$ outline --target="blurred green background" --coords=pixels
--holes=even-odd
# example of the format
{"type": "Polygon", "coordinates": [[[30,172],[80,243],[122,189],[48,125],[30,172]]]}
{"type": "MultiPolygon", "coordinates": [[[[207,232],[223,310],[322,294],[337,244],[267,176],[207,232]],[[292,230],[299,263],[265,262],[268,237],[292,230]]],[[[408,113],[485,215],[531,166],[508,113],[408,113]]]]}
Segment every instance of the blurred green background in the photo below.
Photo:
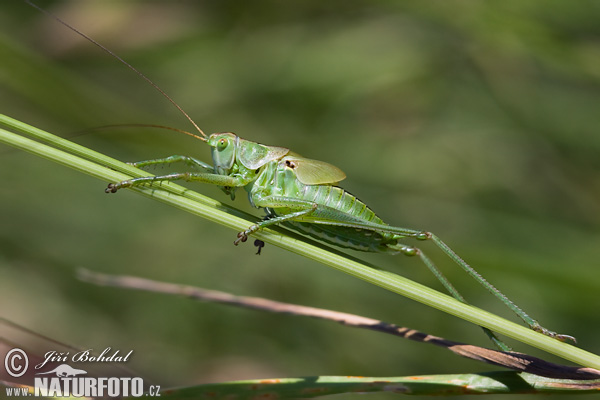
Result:
{"type": "MultiPolygon", "coordinates": [[[[352,1],[331,3],[319,1],[121,2],[41,2],[46,8],[111,49],[145,73],[178,102],[206,132],[233,131],[247,139],[290,148],[306,157],[329,161],[349,175],[343,186],[371,206],[389,224],[434,231],[503,292],[548,328],[577,337],[582,348],[599,353],[600,223],[600,3],[591,1],[352,1]]],[[[259,258],[251,244],[233,248],[234,232],[128,192],[104,195],[104,183],[4,146],[0,152],[0,315],[64,342],[98,349],[108,346],[136,351],[130,366],[168,386],[239,379],[317,375],[391,376],[488,371],[491,367],[458,358],[436,348],[323,322],[197,303],[180,298],[90,286],[74,279],[75,268],[140,276],[365,315],[459,341],[490,346],[480,328],[268,245],[259,258]]],[[[0,4],[0,112],[64,137],[106,124],[155,123],[191,130],[189,124],[161,95],[125,67],[55,21],[19,1],[0,4]]],[[[73,139],[78,142],[127,162],[181,153],[210,161],[209,151],[201,142],[170,132],[118,129],[97,131],[73,139]]],[[[428,243],[423,247],[472,304],[514,319],[510,312],[428,243]]],[[[357,254],[370,262],[441,290],[440,286],[415,258],[357,254]]],[[[216,188],[191,184],[192,189],[226,202],[230,201],[216,188]]],[[[561,360],[516,343],[516,349],[556,361],[561,360]]],[[[251,211],[244,196],[239,196],[234,206],[251,211]]]]}

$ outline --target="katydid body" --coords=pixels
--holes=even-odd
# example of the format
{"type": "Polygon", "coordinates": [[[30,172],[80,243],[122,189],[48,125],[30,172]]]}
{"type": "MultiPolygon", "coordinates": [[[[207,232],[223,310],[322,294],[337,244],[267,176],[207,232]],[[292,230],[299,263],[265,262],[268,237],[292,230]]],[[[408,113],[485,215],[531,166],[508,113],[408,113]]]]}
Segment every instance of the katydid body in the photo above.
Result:
{"type": "MultiPolygon", "coordinates": [[[[432,262],[419,248],[402,243],[402,239],[431,240],[457,264],[509,307],[533,329],[560,340],[574,340],[572,336],[558,334],[545,329],[488,282],[434,234],[429,232],[391,226],[385,223],[365,204],[336,184],[347,177],[340,169],[325,162],[303,158],[283,147],[268,146],[242,139],[232,133],[216,133],[204,140],[211,146],[213,166],[191,157],[178,155],[165,158],[138,162],[132,164],[139,167],[160,164],[182,162],[203,171],[137,178],[109,185],[105,192],[113,193],[122,188],[146,184],[151,182],[180,180],[195,181],[217,185],[233,199],[238,188],[244,188],[248,194],[249,201],[255,207],[265,209],[268,218],[239,233],[234,244],[245,241],[249,235],[264,227],[277,224],[336,246],[362,251],[418,256],[440,281],[453,297],[461,301],[465,300],[432,262]]],[[[503,346],[490,331],[485,331],[498,345],[503,346]]]]}

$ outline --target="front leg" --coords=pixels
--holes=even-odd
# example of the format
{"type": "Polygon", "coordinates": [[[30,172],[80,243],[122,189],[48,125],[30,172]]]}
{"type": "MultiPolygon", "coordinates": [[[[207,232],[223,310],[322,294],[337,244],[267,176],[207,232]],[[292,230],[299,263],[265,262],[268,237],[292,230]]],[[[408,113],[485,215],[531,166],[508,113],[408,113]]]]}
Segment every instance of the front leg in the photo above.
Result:
{"type": "Polygon", "coordinates": [[[192,172],[186,172],[184,173],[175,173],[167,175],[142,177],[134,178],[116,183],[110,183],[105,190],[106,193],[116,193],[119,189],[143,185],[155,182],[183,180],[186,181],[193,181],[217,185],[227,187],[239,187],[244,186],[250,181],[240,176],[233,177],[225,175],[220,175],[212,173],[192,172]]]}
{"type": "Polygon", "coordinates": [[[178,162],[182,162],[189,166],[193,168],[199,168],[205,170],[209,172],[213,172],[214,168],[213,166],[195,158],[189,156],[177,155],[173,155],[168,157],[141,161],[131,163],[127,163],[138,168],[143,168],[147,166],[154,165],[159,165],[170,164],[178,162]]]}

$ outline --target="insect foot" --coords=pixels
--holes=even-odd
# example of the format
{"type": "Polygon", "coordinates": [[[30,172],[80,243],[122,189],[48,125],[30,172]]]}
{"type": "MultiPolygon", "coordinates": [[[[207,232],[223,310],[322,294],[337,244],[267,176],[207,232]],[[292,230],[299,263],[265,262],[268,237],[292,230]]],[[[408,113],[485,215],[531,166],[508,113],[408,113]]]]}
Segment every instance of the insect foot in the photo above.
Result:
{"type": "Polygon", "coordinates": [[[538,332],[562,342],[570,341],[576,344],[577,342],[576,338],[572,336],[563,334],[559,334],[555,332],[549,330],[545,328],[538,324],[537,324],[532,327],[534,331],[538,332]]]}
{"type": "Polygon", "coordinates": [[[119,189],[131,186],[131,185],[130,181],[122,181],[124,182],[114,183],[110,183],[105,190],[105,193],[116,193],[119,189]]]}
{"type": "Polygon", "coordinates": [[[117,185],[112,183],[110,183],[105,190],[105,193],[116,193],[118,189],[117,185]]]}
{"type": "Polygon", "coordinates": [[[234,246],[235,244],[236,246],[241,242],[246,242],[248,238],[246,232],[240,232],[237,234],[237,238],[234,242],[234,246]]]}

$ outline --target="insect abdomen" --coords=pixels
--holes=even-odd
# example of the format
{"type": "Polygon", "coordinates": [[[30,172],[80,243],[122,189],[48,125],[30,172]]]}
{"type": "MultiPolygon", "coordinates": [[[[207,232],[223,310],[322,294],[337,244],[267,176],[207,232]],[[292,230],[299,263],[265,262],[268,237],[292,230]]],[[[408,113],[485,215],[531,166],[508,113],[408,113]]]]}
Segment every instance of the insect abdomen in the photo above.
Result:
{"type": "Polygon", "coordinates": [[[304,185],[301,195],[304,200],[308,200],[324,206],[329,207],[343,213],[367,222],[382,223],[384,222],[364,203],[357,198],[340,187],[329,185],[304,185]]]}
{"type": "MultiPolygon", "coordinates": [[[[375,231],[348,227],[305,222],[290,221],[284,224],[293,229],[322,241],[338,246],[361,251],[377,252],[386,250],[384,243],[390,240],[390,235],[379,233],[375,231]]],[[[354,218],[377,224],[385,224],[365,203],[339,187],[328,185],[304,185],[300,192],[303,199],[325,206],[354,218]]],[[[343,217],[338,219],[343,221],[343,217]]]]}

